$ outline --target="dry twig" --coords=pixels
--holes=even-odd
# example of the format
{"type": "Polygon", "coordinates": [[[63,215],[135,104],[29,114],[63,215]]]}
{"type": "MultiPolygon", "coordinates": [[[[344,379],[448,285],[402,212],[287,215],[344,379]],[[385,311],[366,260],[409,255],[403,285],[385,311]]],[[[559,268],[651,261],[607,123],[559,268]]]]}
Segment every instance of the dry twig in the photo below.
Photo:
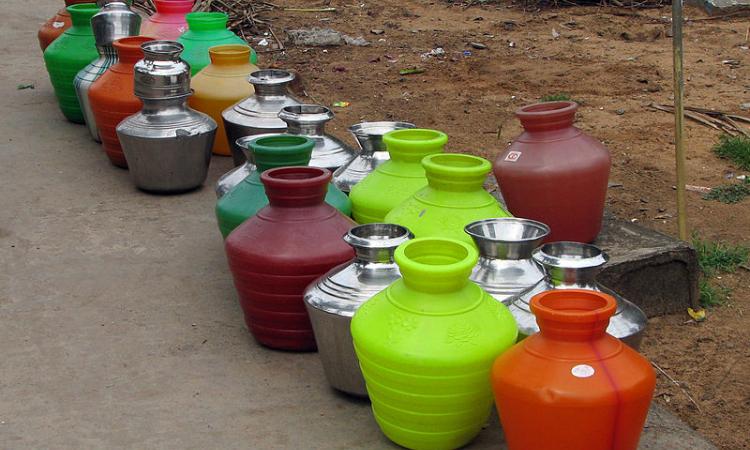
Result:
{"type": "Polygon", "coordinates": [[[662,374],[671,382],[676,386],[682,390],[682,391],[696,408],[697,408],[698,412],[703,412],[698,404],[692,397],[689,393],[682,385],[663,370],[659,365],[652,361],[651,364],[662,374]]]}

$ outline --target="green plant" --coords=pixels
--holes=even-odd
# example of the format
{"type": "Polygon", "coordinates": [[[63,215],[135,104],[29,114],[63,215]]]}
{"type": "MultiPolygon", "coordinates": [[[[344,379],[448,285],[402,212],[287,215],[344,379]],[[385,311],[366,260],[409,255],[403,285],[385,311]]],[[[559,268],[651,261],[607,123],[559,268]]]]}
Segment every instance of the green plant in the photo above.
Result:
{"type": "Polygon", "coordinates": [[[750,195],[750,181],[747,180],[737,184],[728,184],[719,186],[711,189],[711,191],[702,197],[706,200],[713,200],[728,204],[731,204],[739,202],[750,195]]]}
{"type": "Polygon", "coordinates": [[[729,159],[739,167],[744,170],[750,170],[750,138],[743,136],[738,136],[734,137],[726,135],[722,135],[718,144],[714,146],[713,151],[720,157],[729,159]]]}
{"type": "Polygon", "coordinates": [[[722,304],[731,295],[731,289],[713,284],[709,279],[719,273],[732,273],[741,265],[747,262],[750,252],[750,248],[741,245],[733,246],[718,242],[704,240],[694,234],[693,239],[693,245],[697,253],[699,267],[702,273],[699,283],[700,295],[700,303],[705,307],[722,304]]]}
{"type": "Polygon", "coordinates": [[[569,94],[563,93],[558,93],[554,94],[550,94],[542,96],[541,99],[542,102],[563,101],[570,101],[572,100],[569,94]]]}

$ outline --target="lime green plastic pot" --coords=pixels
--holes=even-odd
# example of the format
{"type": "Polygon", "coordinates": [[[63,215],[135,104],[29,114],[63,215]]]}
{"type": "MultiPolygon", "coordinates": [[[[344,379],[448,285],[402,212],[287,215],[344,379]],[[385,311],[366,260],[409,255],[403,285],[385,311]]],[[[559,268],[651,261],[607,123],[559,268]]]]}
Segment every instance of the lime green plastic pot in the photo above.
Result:
{"type": "MultiPolygon", "coordinates": [[[[219,227],[221,234],[225,238],[239,225],[268,204],[268,199],[260,179],[260,172],[277,167],[294,166],[308,166],[314,146],[314,141],[306,137],[281,134],[256,138],[248,144],[257,168],[241,182],[218,200],[215,208],[219,227]]],[[[351,204],[347,196],[332,184],[329,184],[326,202],[348,217],[351,213],[351,204]]]]}
{"type": "Polygon", "coordinates": [[[426,129],[403,129],[389,132],[382,137],[391,159],[378,167],[361,182],[352,187],[350,194],[354,219],[359,223],[383,222],[387,214],[394,208],[428,183],[421,162],[425,156],[442,152],[448,138],[446,134],[439,131],[426,129]]]}
{"type": "Polygon", "coordinates": [[[495,198],[483,189],[483,184],[492,167],[490,162],[480,157],[463,154],[435,154],[424,157],[422,163],[429,184],[392,210],[385,216],[385,222],[398,224],[407,227],[417,237],[443,237],[462,240],[474,246],[470,236],[464,232],[465,226],[474,221],[490,218],[509,217],[509,213],[503,209],[495,198]]]}
{"type": "Polygon", "coordinates": [[[363,304],[354,315],[351,328],[355,348],[365,380],[375,419],[386,436],[401,446],[416,449],[451,449],[461,447],[473,439],[485,424],[493,403],[489,375],[493,360],[514,343],[517,335],[516,324],[508,309],[468,279],[478,259],[477,250],[462,241],[439,238],[420,238],[403,244],[395,251],[395,259],[403,277],[363,304]]]}
{"type": "Polygon", "coordinates": [[[83,3],[70,6],[66,8],[71,17],[72,26],[50,44],[44,52],[44,61],[56,96],[61,110],[65,117],[70,121],[76,123],[84,123],[84,118],[74,86],[74,79],[78,72],[99,56],[90,22],[92,17],[100,11],[95,3],[83,3]]]}
{"type": "MultiPolygon", "coordinates": [[[[228,14],[220,12],[193,12],[186,15],[188,30],[177,40],[185,47],[181,57],[191,65],[191,75],[194,75],[210,64],[209,48],[214,46],[228,44],[240,44],[248,46],[247,42],[227,28],[228,14]]],[[[257,53],[251,48],[250,63],[257,64],[257,53]]]]}

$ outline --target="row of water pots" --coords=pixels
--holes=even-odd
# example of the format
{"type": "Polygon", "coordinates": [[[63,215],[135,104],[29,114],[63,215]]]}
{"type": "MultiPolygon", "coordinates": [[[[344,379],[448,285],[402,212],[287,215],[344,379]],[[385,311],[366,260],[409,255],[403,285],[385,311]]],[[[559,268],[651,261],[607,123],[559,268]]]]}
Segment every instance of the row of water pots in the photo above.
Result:
{"type": "MultiPolygon", "coordinates": [[[[370,398],[375,418],[385,435],[403,447],[421,449],[457,448],[471,441],[485,424],[495,397],[509,449],[603,449],[615,447],[635,450],[654,389],[655,376],[648,362],[629,346],[637,349],[646,323],[644,314],[633,304],[596,284],[595,275],[608,258],[592,244],[556,241],[538,246],[548,235],[549,227],[536,221],[507,217],[482,219],[465,225],[466,240],[415,235],[405,226],[387,222],[358,225],[326,201],[332,174],[327,169],[286,165],[261,171],[259,178],[269,203],[236,227],[225,240],[226,253],[248,329],[260,344],[274,349],[319,352],[329,384],[339,391],[370,398]],[[566,409],[565,428],[555,427],[562,409],[566,409]],[[531,428],[544,427],[546,433],[529,433],[531,428]]],[[[290,136],[257,137],[261,145],[290,136]]],[[[258,163],[266,165],[266,149],[260,148],[258,163]]]]}

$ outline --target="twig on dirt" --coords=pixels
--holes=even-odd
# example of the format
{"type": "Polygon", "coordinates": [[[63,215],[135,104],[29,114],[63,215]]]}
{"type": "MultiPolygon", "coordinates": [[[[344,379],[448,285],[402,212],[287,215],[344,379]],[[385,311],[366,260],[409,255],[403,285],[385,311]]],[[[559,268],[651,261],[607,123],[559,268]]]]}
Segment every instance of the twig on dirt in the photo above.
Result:
{"type": "Polygon", "coordinates": [[[334,7],[326,7],[322,8],[286,8],[282,9],[285,11],[292,12],[334,12],[338,10],[334,7]]]}
{"type": "Polygon", "coordinates": [[[682,390],[682,391],[696,408],[697,408],[698,412],[703,413],[700,407],[698,404],[692,397],[689,393],[682,385],[663,370],[659,365],[652,361],[651,364],[662,374],[671,382],[676,386],[682,390]]]}
{"type": "MultiPolygon", "coordinates": [[[[704,125],[726,133],[732,136],[736,136],[740,133],[750,138],[750,132],[744,127],[737,123],[738,121],[750,123],[750,118],[725,112],[704,108],[685,106],[685,116],[704,125]]],[[[674,114],[674,107],[670,105],[663,105],[652,102],[649,106],[654,109],[674,114]]]]}

